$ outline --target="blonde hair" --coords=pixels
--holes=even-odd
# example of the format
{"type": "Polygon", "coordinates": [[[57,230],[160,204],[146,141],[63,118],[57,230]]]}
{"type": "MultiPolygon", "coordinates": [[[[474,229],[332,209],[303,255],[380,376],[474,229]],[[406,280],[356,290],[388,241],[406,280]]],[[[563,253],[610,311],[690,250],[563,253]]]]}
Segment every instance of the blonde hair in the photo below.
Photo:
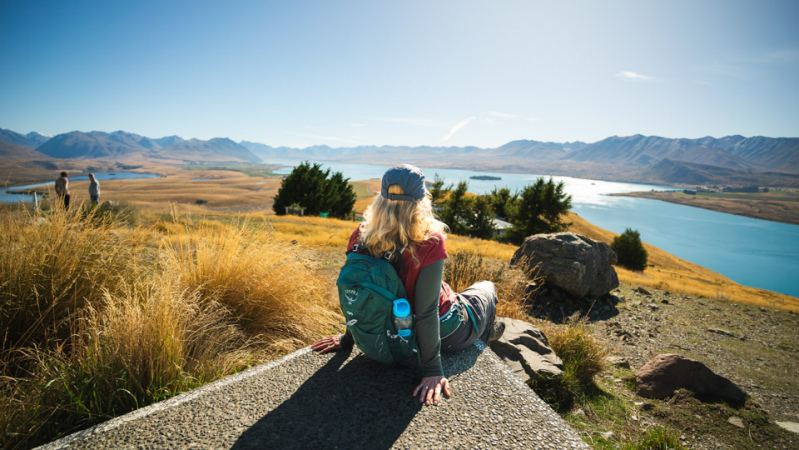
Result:
{"type": "MultiPolygon", "coordinates": [[[[437,239],[439,234],[445,240],[448,229],[447,225],[437,219],[434,214],[431,201],[427,196],[415,201],[391,200],[387,199],[378,194],[371,205],[367,209],[364,214],[365,221],[360,225],[361,239],[370,253],[375,256],[381,256],[388,251],[396,253],[406,247],[410,254],[415,258],[415,247],[412,243],[422,243],[432,238],[437,239]]],[[[403,195],[403,190],[399,184],[393,184],[388,187],[388,193],[403,195]]]]}

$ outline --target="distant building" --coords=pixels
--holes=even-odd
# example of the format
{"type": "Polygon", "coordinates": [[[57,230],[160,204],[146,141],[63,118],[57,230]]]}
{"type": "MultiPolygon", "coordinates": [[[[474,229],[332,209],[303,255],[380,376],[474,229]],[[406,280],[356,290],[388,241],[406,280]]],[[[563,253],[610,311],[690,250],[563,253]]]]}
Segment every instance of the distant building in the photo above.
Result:
{"type": "Polygon", "coordinates": [[[497,218],[492,219],[494,230],[494,236],[501,236],[505,234],[507,230],[511,228],[513,225],[506,221],[497,218]]]}

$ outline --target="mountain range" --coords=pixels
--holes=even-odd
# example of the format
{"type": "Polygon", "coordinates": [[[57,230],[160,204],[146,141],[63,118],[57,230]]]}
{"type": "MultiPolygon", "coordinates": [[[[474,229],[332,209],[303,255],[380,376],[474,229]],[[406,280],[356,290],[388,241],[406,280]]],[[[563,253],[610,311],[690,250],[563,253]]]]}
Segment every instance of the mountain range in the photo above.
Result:
{"type": "Polygon", "coordinates": [[[8,130],[0,129],[0,141],[25,146],[51,158],[68,159],[126,160],[144,158],[182,163],[203,162],[245,162],[258,163],[263,162],[246,148],[226,138],[216,138],[206,141],[194,139],[185,140],[177,136],[169,136],[155,139],[123,131],[118,131],[110,133],[97,131],[87,132],[75,131],[54,136],[35,146],[41,139],[35,139],[34,133],[24,135],[8,130]]]}
{"type": "Polygon", "coordinates": [[[0,142],[7,143],[0,151],[2,158],[30,159],[55,158],[112,160],[147,159],[166,163],[227,162],[255,163],[278,160],[305,160],[374,163],[390,165],[402,160],[427,167],[445,167],[484,170],[527,171],[625,181],[677,184],[721,184],[736,183],[781,186],[799,186],[799,138],[782,138],[730,136],[720,138],[678,139],[638,135],[622,137],[613,136],[594,143],[575,142],[559,143],[524,140],[513,141],[497,148],[417,146],[364,146],[333,148],[325,145],[302,148],[276,147],[249,141],[235,142],[226,138],[216,138],[205,141],[174,136],[151,138],[123,131],[109,133],[96,131],[88,132],[75,131],[58,135],[51,138],[34,132],[25,135],[0,128],[0,142]]]}

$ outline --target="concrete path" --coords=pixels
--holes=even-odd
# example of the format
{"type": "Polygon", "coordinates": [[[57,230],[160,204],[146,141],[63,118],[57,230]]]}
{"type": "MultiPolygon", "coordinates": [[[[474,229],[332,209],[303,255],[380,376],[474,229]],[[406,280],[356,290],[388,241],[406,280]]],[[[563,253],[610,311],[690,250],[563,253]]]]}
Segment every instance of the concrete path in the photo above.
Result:
{"type": "Polygon", "coordinates": [[[478,341],[476,345],[455,355],[444,355],[443,364],[454,394],[436,407],[423,407],[411,395],[419,376],[410,362],[392,368],[371,361],[356,351],[325,355],[316,354],[305,348],[279,360],[260,366],[47,444],[42,449],[79,448],[83,449],[154,448],[214,448],[261,449],[266,448],[329,449],[448,448],[521,448],[564,449],[588,447],[561,418],[505,366],[493,352],[478,341]]]}

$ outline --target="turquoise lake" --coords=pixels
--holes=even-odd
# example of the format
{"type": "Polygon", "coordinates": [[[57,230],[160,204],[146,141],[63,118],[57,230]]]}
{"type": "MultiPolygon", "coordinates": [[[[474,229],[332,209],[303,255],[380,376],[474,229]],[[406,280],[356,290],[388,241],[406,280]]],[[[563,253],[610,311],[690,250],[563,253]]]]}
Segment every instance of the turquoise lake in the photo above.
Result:
{"type": "MultiPolygon", "coordinates": [[[[616,233],[622,233],[628,227],[640,232],[642,240],[674,255],[717,272],[741,284],[799,297],[799,226],[755,219],[653,200],[611,196],[606,194],[638,191],[676,189],[668,186],[622,183],[554,176],[555,181],[563,181],[567,191],[572,197],[573,211],[593,224],[616,233]]],[[[495,187],[507,187],[514,191],[532,183],[536,178],[547,175],[530,174],[486,173],[466,170],[421,168],[430,182],[437,173],[449,183],[468,180],[470,193],[485,194],[495,187]],[[470,180],[473,175],[501,176],[502,180],[470,180]]],[[[323,162],[323,167],[340,172],[352,181],[381,178],[388,166],[348,163],[323,162]]],[[[301,161],[269,161],[286,165],[278,173],[288,174],[301,161]]]]}

